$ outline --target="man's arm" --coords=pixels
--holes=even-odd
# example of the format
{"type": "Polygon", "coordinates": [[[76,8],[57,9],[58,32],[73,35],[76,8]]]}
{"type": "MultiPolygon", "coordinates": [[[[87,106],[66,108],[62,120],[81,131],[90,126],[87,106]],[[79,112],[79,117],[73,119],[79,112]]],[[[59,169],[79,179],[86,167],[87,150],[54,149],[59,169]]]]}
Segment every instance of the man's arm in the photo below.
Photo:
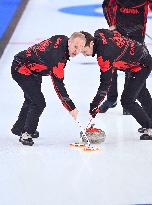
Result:
{"type": "Polygon", "coordinates": [[[57,69],[59,68],[55,67],[54,68],[50,75],[51,75],[52,80],[54,87],[55,90],[57,94],[63,105],[69,112],[75,109],[76,108],[74,104],[70,98],[66,90],[65,85],[63,81],[64,81],[64,71],[63,69],[58,72],[57,73],[57,69]]]}
{"type": "Polygon", "coordinates": [[[108,91],[111,84],[112,74],[112,69],[109,69],[109,70],[105,72],[101,71],[100,78],[100,84],[98,88],[98,90],[95,97],[94,98],[92,102],[97,108],[104,99],[107,94],[108,91]]]}
{"type": "Polygon", "coordinates": [[[100,84],[98,88],[98,91],[97,91],[96,95],[93,100],[91,104],[90,102],[90,111],[89,111],[93,118],[94,117],[95,117],[98,111],[98,108],[101,103],[104,99],[107,94],[109,89],[111,85],[112,77],[112,68],[111,68],[108,70],[104,72],[103,73],[101,66],[100,69],[100,73],[101,71],[100,78],[100,84]]]}
{"type": "Polygon", "coordinates": [[[106,19],[108,24],[110,28],[116,28],[114,27],[116,24],[116,13],[117,7],[116,0],[104,0],[102,5],[103,11],[105,18],[106,19]]]}

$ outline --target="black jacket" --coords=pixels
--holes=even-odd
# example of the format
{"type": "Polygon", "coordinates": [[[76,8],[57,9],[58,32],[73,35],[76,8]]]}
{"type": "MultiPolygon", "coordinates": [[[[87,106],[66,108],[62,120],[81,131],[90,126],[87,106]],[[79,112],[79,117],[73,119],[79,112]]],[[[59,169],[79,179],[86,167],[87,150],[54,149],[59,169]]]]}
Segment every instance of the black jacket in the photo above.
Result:
{"type": "Polygon", "coordinates": [[[117,69],[123,71],[129,70],[131,72],[137,72],[142,69],[151,69],[149,68],[150,64],[152,67],[152,59],[146,47],[143,45],[137,42],[123,36],[118,32],[116,31],[111,31],[107,29],[100,29],[95,32],[94,38],[95,36],[94,41],[93,56],[97,55],[97,59],[101,74],[100,77],[100,85],[97,92],[96,96],[94,98],[92,103],[97,107],[99,106],[99,105],[107,94],[109,88],[111,84],[112,76],[114,69],[117,69]]]}
{"type": "Polygon", "coordinates": [[[18,67],[14,68],[18,73],[27,77],[31,75],[46,76],[51,76],[55,90],[56,90],[58,96],[63,104],[66,108],[66,109],[70,111],[76,108],[74,104],[67,93],[64,83],[64,69],[68,59],[69,61],[68,41],[68,37],[63,35],[56,35],[33,46],[28,48],[27,50],[22,51],[16,55],[14,60],[17,62],[17,66],[18,67]]]}
{"type": "Polygon", "coordinates": [[[129,37],[134,40],[141,42],[145,41],[144,40],[146,27],[148,11],[148,7],[149,3],[152,3],[152,0],[126,0],[128,1],[122,0],[104,0],[102,5],[103,9],[103,12],[109,26],[114,25],[116,25],[116,29],[122,34],[129,37]]]}

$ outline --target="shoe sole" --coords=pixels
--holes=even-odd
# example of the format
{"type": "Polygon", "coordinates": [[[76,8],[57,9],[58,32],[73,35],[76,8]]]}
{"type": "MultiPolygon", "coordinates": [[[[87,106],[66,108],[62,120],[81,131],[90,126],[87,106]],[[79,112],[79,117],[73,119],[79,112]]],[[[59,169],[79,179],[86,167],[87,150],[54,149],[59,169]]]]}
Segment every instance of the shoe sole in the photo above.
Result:
{"type": "Polygon", "coordinates": [[[31,142],[23,140],[20,138],[19,141],[20,142],[24,145],[31,146],[35,143],[32,141],[31,142]]]}
{"type": "Polygon", "coordinates": [[[146,135],[148,134],[144,134],[140,136],[140,140],[152,140],[152,136],[146,135]]]}

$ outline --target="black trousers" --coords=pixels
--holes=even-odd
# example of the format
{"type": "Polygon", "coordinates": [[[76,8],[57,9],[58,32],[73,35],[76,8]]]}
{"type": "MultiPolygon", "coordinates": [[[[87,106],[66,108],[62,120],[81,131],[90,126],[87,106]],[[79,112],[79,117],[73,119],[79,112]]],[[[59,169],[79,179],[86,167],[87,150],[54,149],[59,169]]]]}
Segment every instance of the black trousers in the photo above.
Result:
{"type": "MultiPolygon", "coordinates": [[[[118,70],[114,69],[116,71],[114,71],[112,80],[110,88],[107,95],[107,100],[110,102],[116,102],[118,97],[117,81],[118,73],[117,75],[117,71],[118,70]]],[[[129,37],[129,38],[137,41],[141,43],[145,42],[144,41],[144,37],[145,36],[141,37],[142,35],[131,36],[133,35],[131,34],[128,35],[130,36],[126,36],[126,32],[122,32],[122,31],[118,29],[119,32],[124,36],[129,37]]],[[[126,71],[125,74],[125,82],[124,87],[126,86],[128,78],[128,71],[126,71]]],[[[144,90],[144,88],[147,89],[146,87],[146,83],[143,88],[144,90]]],[[[141,103],[144,101],[140,98],[141,99],[141,103]]]]}
{"type": "Polygon", "coordinates": [[[45,99],[42,92],[41,91],[41,87],[42,77],[40,76],[35,76],[33,75],[27,76],[19,74],[15,69],[15,61],[12,65],[12,76],[15,81],[16,81],[23,91],[24,93],[24,97],[25,99],[22,107],[17,120],[13,127],[14,128],[20,133],[22,133],[26,132],[33,135],[37,128],[39,120],[39,118],[41,115],[46,105],[45,99]]]}
{"type": "Polygon", "coordinates": [[[152,128],[152,99],[150,94],[148,90],[145,85],[146,85],[146,80],[148,77],[151,71],[152,63],[149,67],[143,68],[139,71],[135,73],[132,72],[128,78],[124,88],[124,90],[121,97],[121,103],[124,108],[129,111],[129,112],[136,120],[142,127],[147,128],[152,128]],[[135,101],[138,100],[141,104],[140,106],[138,102],[135,101]]]}

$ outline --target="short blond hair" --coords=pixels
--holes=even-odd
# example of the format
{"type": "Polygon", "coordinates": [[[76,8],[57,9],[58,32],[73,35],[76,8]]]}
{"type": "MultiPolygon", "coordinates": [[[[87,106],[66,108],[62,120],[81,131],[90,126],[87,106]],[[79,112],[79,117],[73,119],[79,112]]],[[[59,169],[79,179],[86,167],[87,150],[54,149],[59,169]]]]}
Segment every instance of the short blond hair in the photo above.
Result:
{"type": "Polygon", "coordinates": [[[81,39],[85,41],[86,43],[86,40],[85,35],[80,32],[75,32],[71,35],[70,39],[80,38],[81,39]]]}

